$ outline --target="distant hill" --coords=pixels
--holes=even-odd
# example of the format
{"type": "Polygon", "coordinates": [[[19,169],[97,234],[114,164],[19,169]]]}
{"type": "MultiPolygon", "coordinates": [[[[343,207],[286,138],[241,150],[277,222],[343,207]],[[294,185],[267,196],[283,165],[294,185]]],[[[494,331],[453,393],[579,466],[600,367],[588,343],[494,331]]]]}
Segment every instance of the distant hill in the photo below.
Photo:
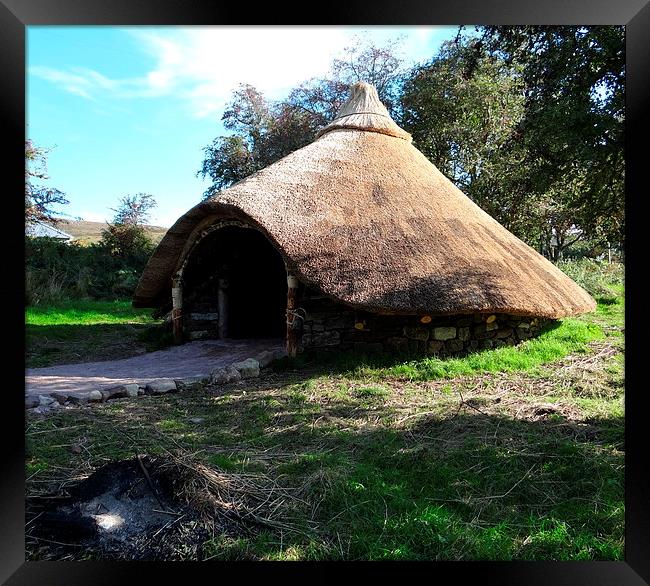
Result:
{"type": "MultiPolygon", "coordinates": [[[[108,225],[104,222],[82,221],[75,221],[63,220],[56,226],[73,236],[78,242],[89,244],[94,242],[98,242],[101,238],[101,233],[108,225]]],[[[154,242],[158,243],[162,238],[166,232],[167,228],[156,226],[147,226],[146,230],[154,242]]]]}

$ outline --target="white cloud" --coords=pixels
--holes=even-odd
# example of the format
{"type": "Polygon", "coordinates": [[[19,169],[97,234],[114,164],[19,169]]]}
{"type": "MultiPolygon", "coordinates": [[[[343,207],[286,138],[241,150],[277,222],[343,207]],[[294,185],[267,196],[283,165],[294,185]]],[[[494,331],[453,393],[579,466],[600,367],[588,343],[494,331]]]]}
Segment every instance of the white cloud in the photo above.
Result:
{"type": "MultiPolygon", "coordinates": [[[[132,28],[124,29],[155,61],[153,68],[137,78],[111,79],[94,70],[70,67],[67,71],[39,66],[30,67],[30,73],[57,84],[67,91],[88,99],[97,99],[101,95],[114,98],[146,98],[172,95],[184,99],[193,115],[201,117],[221,111],[238,83],[250,83],[271,98],[280,98],[288,89],[305,80],[327,74],[332,58],[364,30],[337,27],[194,27],[132,28]]],[[[432,35],[436,33],[436,27],[408,27],[404,29],[382,27],[368,32],[370,36],[381,41],[404,34],[404,53],[413,60],[420,59],[432,35]]]]}
{"type": "Polygon", "coordinates": [[[39,66],[34,66],[29,68],[30,73],[61,86],[67,91],[71,93],[92,100],[91,93],[94,88],[92,83],[88,76],[81,74],[62,71],[47,67],[39,66]]]}
{"type": "Polygon", "coordinates": [[[107,222],[108,220],[109,214],[107,213],[104,214],[90,211],[83,211],[76,215],[85,221],[96,222],[107,222]]]}
{"type": "Polygon", "coordinates": [[[175,91],[185,98],[196,115],[205,116],[221,109],[239,83],[250,83],[271,98],[278,98],[283,91],[301,81],[326,73],[332,58],[345,44],[350,35],[340,28],[214,27],[192,27],[171,32],[136,29],[130,31],[157,60],[154,70],[148,73],[148,81],[170,92],[175,91]]]}

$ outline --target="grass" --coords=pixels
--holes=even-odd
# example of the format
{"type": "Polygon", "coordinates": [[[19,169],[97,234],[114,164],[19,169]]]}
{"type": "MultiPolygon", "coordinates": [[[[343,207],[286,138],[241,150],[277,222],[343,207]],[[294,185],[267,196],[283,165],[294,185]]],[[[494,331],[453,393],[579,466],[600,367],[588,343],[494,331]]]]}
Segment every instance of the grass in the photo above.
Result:
{"type": "MultiPolygon", "coordinates": [[[[162,398],[145,397],[56,412],[45,417],[27,416],[27,493],[36,494],[62,485],[112,460],[132,457],[134,453],[176,453],[234,477],[251,478],[287,489],[302,505],[286,509],[286,516],[295,520],[300,530],[286,531],[255,525],[238,535],[218,535],[201,545],[206,558],[225,560],[409,559],[432,560],[622,560],[624,551],[624,301],[620,267],[607,267],[600,275],[590,263],[574,263],[566,269],[599,300],[597,312],[565,321],[517,347],[503,347],[453,359],[340,356],[330,362],[286,361],[260,379],[215,388],[205,387],[162,398]]],[[[150,328],[132,336],[151,345],[161,338],[150,320],[124,303],[58,307],[28,313],[28,328],[51,328],[60,335],[70,327],[69,349],[81,354],[97,340],[102,328],[150,328]]],[[[27,547],[28,559],[48,559],[47,547],[30,541],[27,547]]]]}
{"type": "Polygon", "coordinates": [[[51,326],[68,325],[83,326],[105,324],[146,324],[157,323],[150,317],[151,309],[136,309],[131,306],[130,300],[103,301],[97,300],[67,300],[60,303],[28,307],[25,313],[27,326],[51,326]]]}
{"type": "Polygon", "coordinates": [[[90,300],[68,300],[56,304],[28,307],[25,312],[26,328],[26,360],[28,368],[43,367],[59,364],[123,358],[160,347],[165,341],[159,320],[151,319],[150,310],[132,308],[129,300],[106,301],[90,300]]]}
{"type": "MultiPolygon", "coordinates": [[[[280,361],[275,368],[288,370],[307,367],[317,364],[333,372],[344,373],[348,376],[366,381],[379,382],[387,377],[407,381],[421,381],[468,376],[473,374],[522,371],[533,372],[541,365],[557,360],[571,353],[584,352],[588,343],[604,338],[606,334],[601,326],[609,323],[606,319],[600,320],[591,315],[587,320],[570,318],[549,326],[541,335],[521,343],[514,347],[508,346],[473,353],[457,358],[420,357],[400,359],[392,355],[367,355],[351,353],[320,357],[316,360],[302,357],[280,361]]],[[[622,319],[622,298],[619,303],[598,306],[598,316],[618,321],[622,319]]],[[[367,394],[374,393],[371,387],[367,394]]]]}
{"type": "Polygon", "coordinates": [[[591,294],[600,304],[615,304],[623,292],[624,272],[624,264],[617,262],[609,263],[586,258],[558,262],[558,267],[566,274],[591,294]]]}
{"type": "Polygon", "coordinates": [[[390,367],[376,369],[360,367],[357,375],[379,379],[389,376],[410,380],[430,380],[442,378],[451,378],[485,372],[529,371],[542,364],[556,360],[572,352],[583,351],[587,343],[601,338],[604,334],[598,325],[567,318],[558,326],[545,332],[538,337],[524,342],[515,347],[504,347],[471,354],[462,358],[442,359],[433,357],[411,361],[390,367]]]}
{"type": "MultiPolygon", "coordinates": [[[[288,364],[257,379],[220,387],[191,390],[173,395],[124,400],[27,419],[27,491],[38,492],[80,473],[86,473],[109,460],[132,457],[133,452],[159,454],[169,451],[192,457],[217,470],[279,484],[301,499],[301,509],[286,512],[297,518],[302,530],[285,532],[257,526],[237,536],[216,536],[202,545],[207,558],[309,560],[315,559],[528,560],[622,560],[624,547],[623,299],[601,302],[596,313],[572,319],[515,348],[501,348],[451,360],[423,359],[396,363],[344,360],[324,366],[288,364]]],[[[34,544],[28,546],[28,559],[42,559],[44,550],[34,544]]]]}

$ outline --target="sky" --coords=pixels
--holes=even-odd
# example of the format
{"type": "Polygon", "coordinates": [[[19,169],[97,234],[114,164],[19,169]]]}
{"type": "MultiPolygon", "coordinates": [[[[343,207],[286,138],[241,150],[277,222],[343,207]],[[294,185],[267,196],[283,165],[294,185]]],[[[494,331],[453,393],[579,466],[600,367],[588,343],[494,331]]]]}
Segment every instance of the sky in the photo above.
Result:
{"type": "Polygon", "coordinates": [[[190,27],[28,26],[26,67],[27,135],[38,146],[50,149],[47,160],[49,185],[63,191],[70,203],[57,209],[67,216],[92,221],[111,220],[121,196],[142,192],[152,194],[158,203],[151,216],[151,224],[168,227],[181,215],[199,202],[210,181],[195,176],[203,159],[203,149],[217,136],[226,134],[220,119],[233,91],[241,82],[253,85],[271,100],[283,99],[293,87],[311,78],[326,75],[332,60],[358,37],[367,38],[378,44],[401,38],[400,48],[406,67],[429,59],[436,54],[443,41],[454,37],[458,27],[232,27],[198,26],[190,27]]]}

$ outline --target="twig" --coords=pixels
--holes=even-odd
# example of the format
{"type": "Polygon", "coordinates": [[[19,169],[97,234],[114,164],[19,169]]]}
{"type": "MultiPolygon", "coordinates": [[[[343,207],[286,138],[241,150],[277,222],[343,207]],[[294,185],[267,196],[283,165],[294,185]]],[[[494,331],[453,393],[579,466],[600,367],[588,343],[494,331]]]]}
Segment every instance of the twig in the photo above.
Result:
{"type": "Polygon", "coordinates": [[[85,427],[85,424],[81,425],[78,425],[66,427],[57,427],[50,429],[29,432],[25,435],[32,435],[62,431],[66,431],[83,427],[85,427]]]}
{"type": "Polygon", "coordinates": [[[511,488],[508,491],[501,495],[496,495],[483,497],[476,500],[480,500],[497,499],[503,498],[506,496],[524,480],[534,468],[536,465],[535,463],[511,488]]]}
{"type": "Polygon", "coordinates": [[[165,509],[165,505],[160,498],[156,489],[141,459],[140,455],[136,453],[136,458],[150,487],[156,499],[160,503],[161,508],[165,509]]]}
{"type": "Polygon", "coordinates": [[[184,514],[180,513],[177,513],[172,511],[160,510],[156,509],[152,509],[152,513],[153,512],[170,515],[178,516],[182,516],[184,514]]]}
{"type": "Polygon", "coordinates": [[[26,477],[26,482],[29,481],[42,471],[41,467],[32,474],[27,478],[26,477]]]}
{"type": "Polygon", "coordinates": [[[40,541],[42,541],[54,544],[59,545],[71,547],[85,547],[79,544],[74,544],[66,543],[50,540],[40,537],[29,535],[30,536],[26,536],[26,538],[33,539],[40,541]]]}
{"type": "Polygon", "coordinates": [[[25,524],[25,528],[26,528],[37,519],[42,515],[45,513],[43,511],[39,513],[33,518],[25,524]]]}
{"type": "Polygon", "coordinates": [[[151,539],[153,539],[160,533],[164,530],[170,527],[174,524],[178,522],[179,520],[185,516],[185,514],[182,514],[181,516],[169,522],[162,527],[153,535],[151,539]]]}
{"type": "Polygon", "coordinates": [[[432,411],[421,411],[407,416],[395,422],[395,425],[399,425],[408,420],[412,418],[420,416],[435,415],[436,412],[432,411]]]}

